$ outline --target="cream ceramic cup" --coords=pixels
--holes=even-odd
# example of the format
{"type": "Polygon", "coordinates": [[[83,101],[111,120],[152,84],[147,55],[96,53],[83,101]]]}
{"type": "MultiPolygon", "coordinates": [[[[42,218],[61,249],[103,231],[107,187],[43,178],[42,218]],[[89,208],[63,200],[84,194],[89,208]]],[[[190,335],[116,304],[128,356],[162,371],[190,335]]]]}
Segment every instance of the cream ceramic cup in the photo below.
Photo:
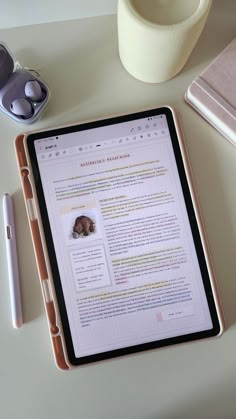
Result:
{"type": "Polygon", "coordinates": [[[121,62],[129,73],[136,78],[143,81],[153,83],[158,83],[172,78],[181,71],[193,49],[202,31],[212,4],[212,0],[118,0],[118,31],[119,51],[121,62]]]}

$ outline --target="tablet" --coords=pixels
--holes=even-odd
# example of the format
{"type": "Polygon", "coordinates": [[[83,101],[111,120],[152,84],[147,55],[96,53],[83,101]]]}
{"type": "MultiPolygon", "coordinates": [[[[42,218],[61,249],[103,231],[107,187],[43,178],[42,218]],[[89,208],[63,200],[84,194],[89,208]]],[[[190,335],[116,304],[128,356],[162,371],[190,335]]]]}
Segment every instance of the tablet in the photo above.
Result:
{"type": "Polygon", "coordinates": [[[221,335],[223,329],[222,320],[212,267],[184,143],[173,111],[169,106],[131,114],[24,135],[24,141],[29,179],[32,190],[34,212],[38,223],[50,284],[50,290],[55,308],[56,326],[52,332],[61,336],[63,349],[70,367],[105,359],[184,342],[221,335]]]}

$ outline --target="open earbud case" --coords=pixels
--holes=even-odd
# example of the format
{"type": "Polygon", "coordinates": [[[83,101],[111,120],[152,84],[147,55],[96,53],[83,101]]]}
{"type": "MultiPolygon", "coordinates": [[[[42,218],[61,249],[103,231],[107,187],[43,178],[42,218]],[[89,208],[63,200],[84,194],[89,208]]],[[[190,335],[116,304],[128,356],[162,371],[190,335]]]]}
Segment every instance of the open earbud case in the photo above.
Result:
{"type": "Polygon", "coordinates": [[[49,99],[49,90],[46,84],[32,72],[21,68],[14,70],[15,66],[14,60],[4,44],[0,44],[0,110],[1,110],[16,121],[26,124],[30,124],[36,121],[41,116],[45,109],[49,99]]]}

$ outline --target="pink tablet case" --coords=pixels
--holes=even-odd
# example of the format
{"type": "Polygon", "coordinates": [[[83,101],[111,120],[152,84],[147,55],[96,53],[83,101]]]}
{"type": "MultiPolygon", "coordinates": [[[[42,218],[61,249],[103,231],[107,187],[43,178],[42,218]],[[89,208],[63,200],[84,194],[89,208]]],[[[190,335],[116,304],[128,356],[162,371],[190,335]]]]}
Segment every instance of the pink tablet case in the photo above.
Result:
{"type": "MultiPolygon", "coordinates": [[[[57,367],[62,370],[70,370],[74,368],[70,363],[68,359],[66,345],[60,318],[57,299],[53,290],[53,281],[50,267],[50,263],[45,252],[45,238],[41,235],[42,228],[40,220],[37,216],[37,209],[32,217],[30,201],[33,201],[35,188],[33,177],[31,175],[31,166],[28,157],[25,142],[25,134],[19,134],[15,139],[15,148],[19,172],[20,174],[22,188],[26,206],[28,219],[35,253],[46,313],[54,356],[57,367]]],[[[197,220],[205,255],[207,262],[213,292],[220,324],[220,335],[224,329],[224,324],[221,305],[216,284],[215,276],[210,255],[209,247],[204,226],[196,191],[194,185],[193,177],[189,162],[186,145],[183,139],[182,130],[175,112],[171,109],[173,114],[179,139],[179,143],[186,173],[188,177],[191,194],[196,214],[197,220]]]]}

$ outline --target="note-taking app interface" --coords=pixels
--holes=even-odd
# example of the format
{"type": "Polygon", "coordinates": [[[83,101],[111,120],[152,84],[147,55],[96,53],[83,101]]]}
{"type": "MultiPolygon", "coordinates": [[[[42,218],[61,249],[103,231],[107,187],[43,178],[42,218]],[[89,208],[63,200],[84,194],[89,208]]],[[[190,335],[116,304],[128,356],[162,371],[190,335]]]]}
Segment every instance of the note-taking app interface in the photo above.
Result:
{"type": "Polygon", "coordinates": [[[90,129],[34,141],[58,265],[76,358],[127,347],[211,329],[212,324],[182,191],[165,114],[157,116],[90,129]]]}

